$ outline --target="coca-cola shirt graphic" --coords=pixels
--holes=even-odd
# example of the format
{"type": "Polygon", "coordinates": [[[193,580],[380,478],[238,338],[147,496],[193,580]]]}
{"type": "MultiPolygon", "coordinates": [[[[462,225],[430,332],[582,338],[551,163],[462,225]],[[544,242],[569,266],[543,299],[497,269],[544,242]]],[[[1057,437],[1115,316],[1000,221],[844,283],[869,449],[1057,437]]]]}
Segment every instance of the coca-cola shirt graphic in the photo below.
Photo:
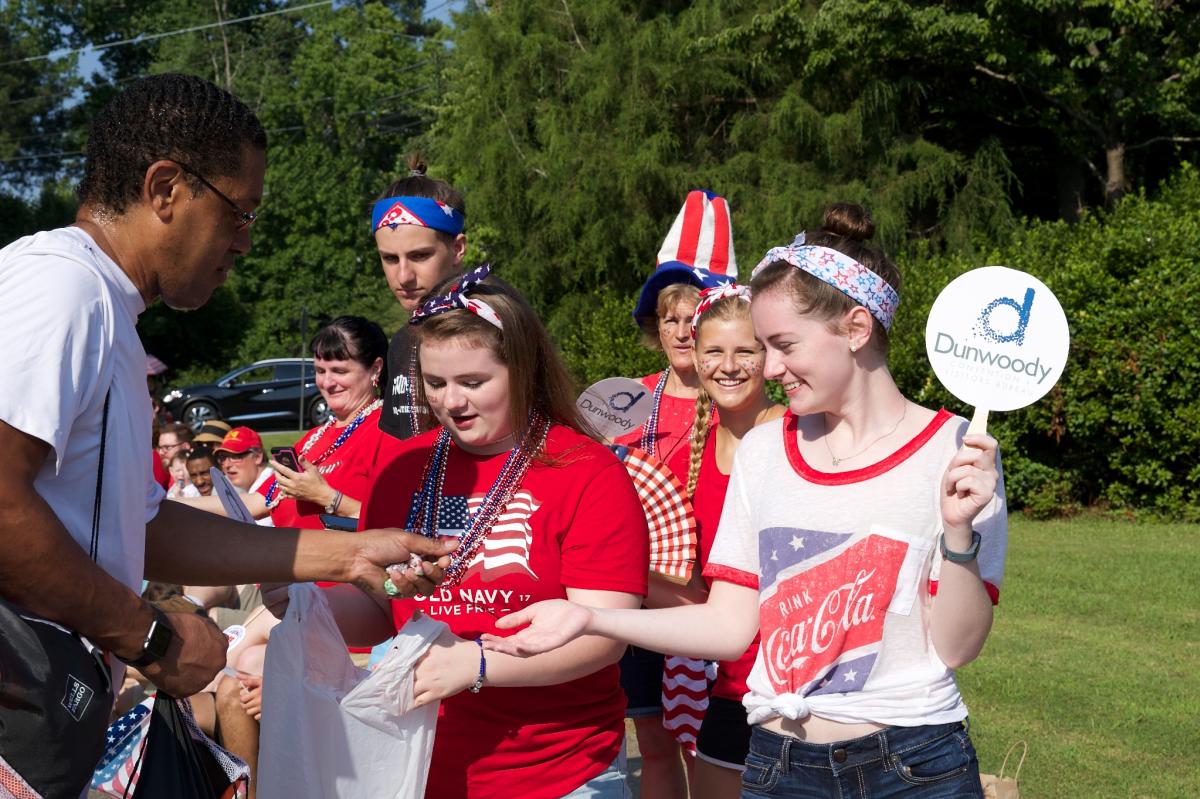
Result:
{"type": "Polygon", "coordinates": [[[886,613],[910,614],[920,571],[929,551],[928,542],[876,527],[867,535],[842,534],[783,527],[764,530],[760,535],[760,561],[763,565],[760,587],[760,620],[762,636],[762,659],[768,679],[777,694],[834,694],[862,690],[878,659],[886,613]]]}

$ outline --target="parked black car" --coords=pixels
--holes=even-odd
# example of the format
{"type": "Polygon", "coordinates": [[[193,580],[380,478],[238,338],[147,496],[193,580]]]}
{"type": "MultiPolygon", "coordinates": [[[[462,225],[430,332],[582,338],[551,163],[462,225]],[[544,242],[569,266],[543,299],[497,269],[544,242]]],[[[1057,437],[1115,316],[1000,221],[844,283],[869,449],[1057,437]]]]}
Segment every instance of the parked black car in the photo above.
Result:
{"type": "Polygon", "coordinates": [[[162,405],[175,419],[186,423],[196,432],[206,420],[222,418],[234,425],[245,425],[257,430],[279,429],[294,430],[315,426],[325,421],[329,414],[327,404],[316,388],[313,363],[310,359],[280,358],[259,361],[232,371],[210,384],[200,384],[170,390],[162,398],[162,405]],[[303,413],[301,418],[301,396],[303,392],[303,413]]]}

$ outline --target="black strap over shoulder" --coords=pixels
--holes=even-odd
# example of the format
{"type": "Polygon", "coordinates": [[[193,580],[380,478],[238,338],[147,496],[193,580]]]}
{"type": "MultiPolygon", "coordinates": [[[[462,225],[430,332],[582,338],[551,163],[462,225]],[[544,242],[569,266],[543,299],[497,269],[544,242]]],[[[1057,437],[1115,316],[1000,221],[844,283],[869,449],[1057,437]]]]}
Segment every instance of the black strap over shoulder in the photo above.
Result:
{"type": "Polygon", "coordinates": [[[98,561],[98,551],[102,490],[107,432],[111,393],[111,387],[106,394],[102,412],[101,433],[100,437],[96,487],[89,554],[93,561],[98,561]]]}

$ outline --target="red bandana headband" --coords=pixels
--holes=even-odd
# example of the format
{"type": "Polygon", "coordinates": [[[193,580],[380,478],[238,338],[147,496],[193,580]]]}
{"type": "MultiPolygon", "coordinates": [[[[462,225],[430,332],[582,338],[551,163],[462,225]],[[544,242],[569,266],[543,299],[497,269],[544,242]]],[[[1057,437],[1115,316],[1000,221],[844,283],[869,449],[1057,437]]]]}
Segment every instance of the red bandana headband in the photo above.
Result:
{"type": "Polygon", "coordinates": [[[722,300],[731,297],[736,297],[748,303],[751,301],[751,292],[748,286],[735,283],[728,283],[703,290],[700,295],[698,303],[692,317],[691,328],[691,336],[693,340],[697,337],[698,324],[702,314],[710,309],[713,305],[722,300]]]}

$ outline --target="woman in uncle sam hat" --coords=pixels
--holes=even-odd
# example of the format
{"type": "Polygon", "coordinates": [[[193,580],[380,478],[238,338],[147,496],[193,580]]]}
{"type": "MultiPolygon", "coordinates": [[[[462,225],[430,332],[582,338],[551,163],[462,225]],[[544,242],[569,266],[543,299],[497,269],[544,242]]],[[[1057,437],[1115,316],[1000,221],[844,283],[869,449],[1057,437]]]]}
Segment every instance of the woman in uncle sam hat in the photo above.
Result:
{"type": "MultiPolygon", "coordinates": [[[[646,424],[616,442],[643,450],[667,464],[682,484],[686,480],[689,463],[689,443],[695,422],[695,403],[699,387],[693,356],[691,323],[701,290],[734,282],[737,272],[729,205],[725,199],[707,190],[690,191],[658,254],[656,269],[643,286],[633,315],[643,334],[644,344],[667,355],[667,368],[640,379],[653,394],[652,412],[646,424]]],[[[687,792],[676,736],[663,728],[661,689],[664,658],[654,653],[632,647],[622,662],[622,681],[629,703],[628,714],[634,721],[643,760],[644,795],[683,799],[687,792]]]]}
{"type": "Polygon", "coordinates": [[[543,652],[578,634],[603,635],[643,646],[704,658],[737,658],[759,631],[760,645],[743,700],[752,730],[742,795],[786,797],[982,797],[977,758],[967,730],[967,710],[955,681],[955,670],[978,657],[990,630],[1004,566],[1007,525],[996,440],[967,433],[968,420],[912,403],[900,393],[887,366],[888,335],[899,300],[899,270],[881,251],[863,244],[875,227],[861,206],[840,204],[827,209],[822,229],[802,232],[791,244],[770,249],[753,273],[751,315],[756,335],[766,349],[763,375],[782,384],[789,407],[783,418],[750,429],[736,450],[716,537],[703,574],[713,582],[705,604],[666,609],[622,611],[580,607],[566,602],[540,603],[498,621],[501,629],[530,624],[515,636],[485,640],[485,646],[513,654],[543,652]]]}

